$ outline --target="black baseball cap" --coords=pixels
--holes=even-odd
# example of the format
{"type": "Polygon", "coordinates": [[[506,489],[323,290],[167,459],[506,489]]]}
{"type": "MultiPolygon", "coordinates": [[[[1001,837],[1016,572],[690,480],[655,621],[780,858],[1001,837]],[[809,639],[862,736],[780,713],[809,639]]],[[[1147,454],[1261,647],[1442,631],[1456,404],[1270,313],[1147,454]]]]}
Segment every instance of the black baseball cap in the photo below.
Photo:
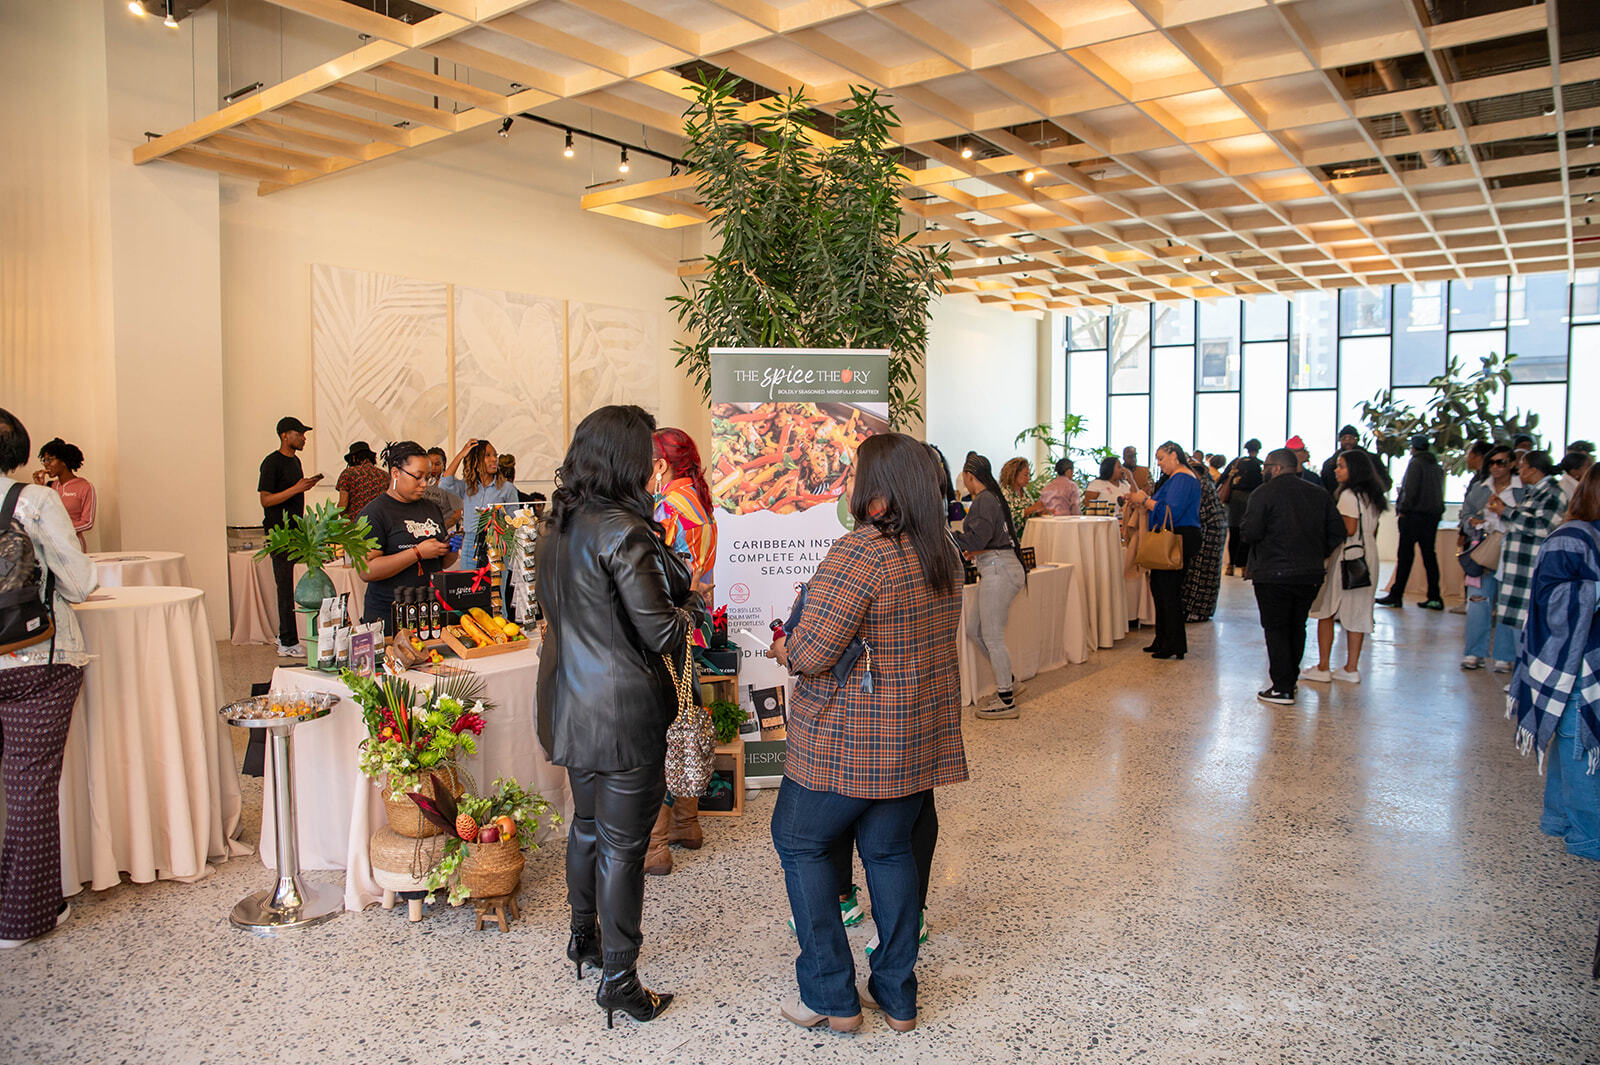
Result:
{"type": "Polygon", "coordinates": [[[289,432],[306,432],[311,431],[312,427],[301,422],[298,418],[291,416],[285,416],[278,421],[276,430],[279,435],[289,432]]]}

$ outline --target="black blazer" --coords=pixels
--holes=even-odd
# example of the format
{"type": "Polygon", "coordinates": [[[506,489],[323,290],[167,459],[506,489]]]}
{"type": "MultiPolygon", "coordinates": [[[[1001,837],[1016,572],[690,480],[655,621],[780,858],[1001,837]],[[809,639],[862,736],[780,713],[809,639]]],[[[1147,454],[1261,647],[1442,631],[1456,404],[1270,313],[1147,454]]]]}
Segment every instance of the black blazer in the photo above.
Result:
{"type": "Polygon", "coordinates": [[[691,619],[704,612],[684,564],[664,546],[644,519],[619,507],[610,506],[574,512],[563,531],[547,524],[536,549],[537,596],[547,625],[541,651],[537,698],[537,725],[540,742],[554,764],[612,772],[665,762],[666,731],[678,713],[675,693],[661,654],[680,656],[690,627],[676,607],[687,607],[691,619]]]}

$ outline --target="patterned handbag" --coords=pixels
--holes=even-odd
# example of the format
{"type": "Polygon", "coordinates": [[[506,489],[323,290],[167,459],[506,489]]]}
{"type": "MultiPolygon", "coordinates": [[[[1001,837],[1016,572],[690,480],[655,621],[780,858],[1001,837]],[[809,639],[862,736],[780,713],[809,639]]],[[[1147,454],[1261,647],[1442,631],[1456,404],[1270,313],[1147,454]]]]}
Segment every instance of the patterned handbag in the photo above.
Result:
{"type": "Polygon", "coordinates": [[[681,669],[674,664],[673,656],[664,654],[662,658],[673,682],[679,711],[667,732],[665,771],[668,792],[676,797],[694,798],[703,794],[712,776],[715,745],[715,735],[710,716],[695,695],[695,676],[689,639],[685,638],[681,669]]]}

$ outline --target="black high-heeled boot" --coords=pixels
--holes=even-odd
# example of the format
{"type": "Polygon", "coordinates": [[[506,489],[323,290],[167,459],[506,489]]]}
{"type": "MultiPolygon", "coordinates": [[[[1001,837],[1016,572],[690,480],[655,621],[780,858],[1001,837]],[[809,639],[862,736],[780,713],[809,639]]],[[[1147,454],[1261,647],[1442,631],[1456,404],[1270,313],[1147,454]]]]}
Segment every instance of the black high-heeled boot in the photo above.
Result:
{"type": "Polygon", "coordinates": [[[607,964],[596,997],[596,1003],[606,1011],[608,1028],[614,1027],[613,1013],[619,1009],[640,1022],[650,1021],[665,1011],[673,1000],[674,995],[654,993],[643,986],[633,966],[618,970],[607,964]]]}
{"type": "Polygon", "coordinates": [[[599,930],[597,924],[592,923],[583,927],[573,927],[567,948],[567,958],[576,963],[578,980],[583,980],[583,967],[585,963],[596,969],[602,968],[603,958],[599,930]]]}

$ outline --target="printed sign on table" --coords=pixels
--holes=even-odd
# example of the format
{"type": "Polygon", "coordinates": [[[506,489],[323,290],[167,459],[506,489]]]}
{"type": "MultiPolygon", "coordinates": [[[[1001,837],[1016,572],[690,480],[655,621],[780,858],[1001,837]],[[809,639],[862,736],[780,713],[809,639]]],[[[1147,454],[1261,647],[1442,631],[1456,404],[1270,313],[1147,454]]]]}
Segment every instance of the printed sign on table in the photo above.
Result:
{"type": "Polygon", "coordinates": [[[791,687],[787,673],[759,650],[771,639],[770,624],[788,618],[799,585],[808,581],[832,544],[852,526],[848,505],[857,447],[868,436],[888,431],[888,352],[884,350],[716,349],[711,350],[713,436],[708,471],[718,527],[718,592],[727,607],[730,633],[741,652],[740,701],[747,713],[746,786],[775,786],[781,780],[786,716],[791,687]]]}

